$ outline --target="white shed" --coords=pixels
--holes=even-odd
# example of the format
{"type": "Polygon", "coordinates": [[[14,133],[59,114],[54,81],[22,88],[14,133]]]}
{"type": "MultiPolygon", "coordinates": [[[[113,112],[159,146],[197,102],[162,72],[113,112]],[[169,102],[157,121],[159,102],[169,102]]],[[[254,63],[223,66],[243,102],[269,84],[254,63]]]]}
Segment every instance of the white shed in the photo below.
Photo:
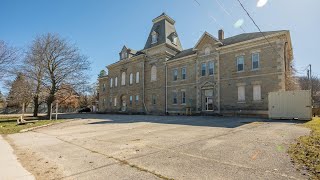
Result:
{"type": "Polygon", "coordinates": [[[309,90],[297,90],[295,91],[288,91],[270,92],[268,96],[268,100],[269,118],[274,119],[296,119],[294,118],[305,120],[310,120],[312,117],[312,108],[311,91],[309,90]]]}

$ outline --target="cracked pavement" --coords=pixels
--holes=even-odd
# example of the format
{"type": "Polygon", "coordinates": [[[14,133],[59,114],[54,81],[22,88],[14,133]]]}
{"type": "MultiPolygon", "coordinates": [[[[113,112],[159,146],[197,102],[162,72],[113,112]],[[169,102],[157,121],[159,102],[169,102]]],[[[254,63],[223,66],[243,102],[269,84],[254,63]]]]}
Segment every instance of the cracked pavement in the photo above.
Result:
{"type": "Polygon", "coordinates": [[[286,120],[277,121],[255,118],[198,116],[163,116],[80,114],[72,114],[61,117],[74,119],[71,121],[35,130],[31,132],[10,135],[6,138],[13,147],[23,166],[38,179],[155,179],[308,179],[295,170],[286,152],[289,145],[298,137],[309,133],[309,129],[296,125],[302,122],[286,120]]]}

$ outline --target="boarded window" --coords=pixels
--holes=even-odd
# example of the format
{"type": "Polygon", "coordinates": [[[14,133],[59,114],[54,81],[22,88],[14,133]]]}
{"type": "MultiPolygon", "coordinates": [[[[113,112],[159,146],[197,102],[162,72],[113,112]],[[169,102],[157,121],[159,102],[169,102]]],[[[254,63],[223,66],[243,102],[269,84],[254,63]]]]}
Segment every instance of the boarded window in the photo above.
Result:
{"type": "Polygon", "coordinates": [[[238,86],[238,101],[245,101],[245,86],[238,86]]]}
{"type": "Polygon", "coordinates": [[[261,99],[261,85],[254,85],[253,88],[253,100],[256,101],[260,101],[261,99]]]}
{"type": "Polygon", "coordinates": [[[125,85],[126,83],[126,73],[124,72],[122,72],[121,81],[121,85],[125,85]]]}
{"type": "Polygon", "coordinates": [[[183,76],[180,78],[185,79],[186,79],[186,68],[184,68],[186,67],[182,68],[181,72],[181,76],[183,76]]]}
{"type": "Polygon", "coordinates": [[[255,69],[259,69],[260,65],[259,61],[260,57],[259,59],[259,53],[253,53],[252,56],[252,69],[254,70],[255,69]]]}
{"type": "Polygon", "coordinates": [[[117,87],[118,83],[118,78],[116,76],[115,81],[115,87],[117,87]]]}
{"type": "Polygon", "coordinates": [[[153,65],[151,69],[151,82],[152,82],[157,80],[157,69],[155,65],[153,65]]]}
{"type": "Polygon", "coordinates": [[[244,71],[244,56],[238,56],[237,59],[237,71],[239,72],[240,71],[244,71]]]}
{"type": "Polygon", "coordinates": [[[206,75],[206,63],[202,63],[201,68],[201,75],[204,76],[206,75]]]}
{"type": "Polygon", "coordinates": [[[136,83],[139,83],[139,77],[140,79],[139,73],[140,72],[136,72],[136,83]]]}
{"type": "Polygon", "coordinates": [[[213,75],[214,73],[214,62],[209,62],[209,75],[213,75]]]}
{"type": "Polygon", "coordinates": [[[129,78],[129,84],[132,84],[133,82],[133,75],[134,74],[130,73],[129,78]]]}

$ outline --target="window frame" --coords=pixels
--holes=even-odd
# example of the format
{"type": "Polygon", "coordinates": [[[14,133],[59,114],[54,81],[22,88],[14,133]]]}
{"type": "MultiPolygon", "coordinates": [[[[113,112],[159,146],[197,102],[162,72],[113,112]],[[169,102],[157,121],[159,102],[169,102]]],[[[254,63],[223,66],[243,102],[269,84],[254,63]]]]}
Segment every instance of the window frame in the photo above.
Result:
{"type": "Polygon", "coordinates": [[[121,85],[124,86],[126,85],[126,72],[123,71],[121,74],[121,85]]]}
{"type": "Polygon", "coordinates": [[[253,85],[253,101],[261,101],[262,100],[261,93],[261,85],[260,84],[257,84],[253,85]],[[259,87],[258,90],[259,88],[258,95],[258,99],[255,92],[255,87],[259,87]]]}
{"type": "Polygon", "coordinates": [[[131,106],[133,102],[133,96],[131,94],[129,97],[129,102],[131,106]]]}
{"type": "Polygon", "coordinates": [[[178,69],[176,68],[174,69],[173,70],[173,81],[177,81],[178,79],[178,69]]]}
{"type": "Polygon", "coordinates": [[[152,94],[152,105],[156,105],[156,95],[154,94],[152,94]]]}
{"type": "Polygon", "coordinates": [[[114,107],[118,106],[117,105],[117,99],[118,98],[114,97],[114,107]]]}
{"type": "Polygon", "coordinates": [[[110,88],[114,87],[113,86],[113,78],[110,78],[110,88]]]}
{"type": "Polygon", "coordinates": [[[245,65],[244,61],[245,61],[244,55],[240,55],[242,56],[237,56],[236,61],[236,66],[237,72],[243,72],[244,70],[244,63],[245,65]],[[239,61],[242,60],[242,70],[239,70],[239,63],[240,65],[239,61]]]}
{"type": "Polygon", "coordinates": [[[133,73],[130,73],[129,78],[129,84],[132,85],[133,83],[133,73]]]}
{"type": "Polygon", "coordinates": [[[201,74],[202,78],[204,76],[206,76],[206,70],[207,66],[206,68],[206,63],[201,63],[201,74]],[[204,72],[204,73],[203,74],[203,72],[204,72]]]}
{"type": "Polygon", "coordinates": [[[254,52],[253,54],[252,52],[251,58],[252,70],[256,70],[260,69],[260,53],[258,52],[254,52]],[[258,55],[257,56],[258,67],[254,68],[254,55],[258,55]]]}
{"type": "Polygon", "coordinates": [[[246,94],[245,91],[245,85],[240,85],[242,86],[238,86],[237,90],[238,94],[238,102],[245,102],[246,99],[245,94],[246,94]],[[243,89],[243,93],[242,95],[240,89],[243,89]],[[242,96],[243,98],[244,99],[241,98],[242,96]]]}
{"type": "Polygon", "coordinates": [[[151,77],[151,82],[153,82],[157,81],[157,68],[154,64],[151,68],[151,75],[150,73],[151,77]]]}
{"type": "Polygon", "coordinates": [[[115,77],[115,80],[114,84],[115,82],[115,87],[119,86],[118,85],[118,79],[119,78],[115,77]]]}
{"type": "Polygon", "coordinates": [[[172,103],[173,105],[177,105],[178,103],[178,96],[177,91],[173,91],[172,94],[172,103]]]}
{"type": "Polygon", "coordinates": [[[139,95],[136,95],[135,98],[135,103],[138,104],[139,102],[139,95]]]}
{"type": "Polygon", "coordinates": [[[139,83],[140,81],[140,75],[139,71],[137,72],[136,73],[136,77],[135,80],[136,78],[136,83],[139,83]]]}
{"type": "Polygon", "coordinates": [[[156,44],[158,41],[158,35],[154,30],[153,33],[151,35],[151,44],[156,44]]]}
{"type": "Polygon", "coordinates": [[[213,76],[214,74],[214,61],[209,61],[208,64],[208,72],[209,76],[213,76]],[[212,75],[210,72],[210,68],[211,70],[210,66],[212,63],[212,75]]]}
{"type": "Polygon", "coordinates": [[[187,91],[183,90],[181,92],[181,104],[184,105],[186,104],[186,92],[187,91]]]}
{"type": "Polygon", "coordinates": [[[181,70],[181,78],[182,80],[186,80],[187,76],[187,68],[186,67],[182,67],[181,70]]]}

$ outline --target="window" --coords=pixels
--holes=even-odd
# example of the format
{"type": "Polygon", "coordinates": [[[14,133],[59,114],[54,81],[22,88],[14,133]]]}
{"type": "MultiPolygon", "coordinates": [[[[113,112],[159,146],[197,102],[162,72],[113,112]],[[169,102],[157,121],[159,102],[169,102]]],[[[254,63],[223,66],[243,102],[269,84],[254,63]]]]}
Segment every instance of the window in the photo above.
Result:
{"type": "Polygon", "coordinates": [[[114,106],[117,106],[117,98],[115,96],[114,101],[114,106]]]}
{"type": "Polygon", "coordinates": [[[110,82],[110,88],[112,88],[113,84],[113,79],[111,77],[110,82]]]}
{"type": "Polygon", "coordinates": [[[261,85],[254,85],[253,88],[253,100],[256,101],[260,101],[261,99],[261,85]]]}
{"type": "Polygon", "coordinates": [[[178,78],[178,71],[179,70],[175,69],[173,71],[173,79],[175,82],[178,78]]]}
{"type": "Polygon", "coordinates": [[[238,86],[238,101],[245,101],[245,86],[238,86]]]}
{"type": "Polygon", "coordinates": [[[186,104],[186,92],[185,91],[181,91],[181,104],[186,104]]]}
{"type": "Polygon", "coordinates": [[[110,96],[109,104],[111,108],[112,105],[112,98],[110,96]]]}
{"type": "Polygon", "coordinates": [[[133,82],[133,75],[134,74],[130,73],[129,80],[129,84],[132,84],[133,82]]]}
{"type": "Polygon", "coordinates": [[[182,79],[186,79],[186,68],[184,68],[186,67],[182,68],[181,73],[181,77],[182,79]]]}
{"type": "Polygon", "coordinates": [[[209,55],[210,53],[210,48],[208,47],[206,48],[205,49],[205,55],[209,55]]]}
{"type": "Polygon", "coordinates": [[[253,53],[252,56],[252,69],[255,70],[255,69],[259,69],[259,64],[260,66],[259,61],[260,57],[259,59],[259,53],[253,53]]]}
{"type": "Polygon", "coordinates": [[[173,92],[173,104],[177,104],[178,103],[177,100],[177,92],[173,92]]]}
{"type": "Polygon", "coordinates": [[[173,38],[173,44],[177,45],[177,39],[178,39],[175,35],[173,38]]]}
{"type": "Polygon", "coordinates": [[[129,97],[130,103],[130,105],[132,105],[133,97],[131,96],[129,97]]]}
{"type": "Polygon", "coordinates": [[[156,81],[157,77],[157,70],[155,65],[153,65],[151,69],[151,79],[152,83],[154,81],[156,81]]]}
{"type": "Polygon", "coordinates": [[[157,33],[154,31],[153,30],[151,37],[152,35],[152,40],[151,44],[153,44],[157,43],[158,37],[157,33]]]}
{"type": "Polygon", "coordinates": [[[208,64],[209,68],[209,75],[213,75],[214,73],[214,62],[209,62],[209,66],[208,64]]]}
{"type": "Polygon", "coordinates": [[[156,103],[156,97],[153,93],[152,98],[152,104],[155,105],[156,103]]]}
{"type": "Polygon", "coordinates": [[[139,72],[136,72],[136,83],[139,83],[139,72]]]}
{"type": "Polygon", "coordinates": [[[105,105],[105,99],[103,99],[102,104],[103,108],[105,105]]]}
{"type": "Polygon", "coordinates": [[[121,85],[125,85],[126,77],[126,73],[124,72],[122,72],[121,85]]]}
{"type": "Polygon", "coordinates": [[[138,104],[139,100],[139,95],[136,95],[135,98],[135,103],[138,104]]]}
{"type": "Polygon", "coordinates": [[[127,53],[126,52],[122,52],[122,59],[128,58],[127,57],[127,53]]]}
{"type": "Polygon", "coordinates": [[[237,57],[237,71],[239,72],[244,71],[244,56],[241,56],[237,57]]]}
{"type": "Polygon", "coordinates": [[[201,68],[201,75],[204,76],[206,75],[206,63],[202,63],[201,68]]]}
{"type": "Polygon", "coordinates": [[[115,77],[115,87],[117,87],[118,83],[118,79],[119,78],[115,77]]]}
{"type": "Polygon", "coordinates": [[[103,88],[102,88],[104,92],[106,89],[106,84],[103,84],[103,88]]]}

